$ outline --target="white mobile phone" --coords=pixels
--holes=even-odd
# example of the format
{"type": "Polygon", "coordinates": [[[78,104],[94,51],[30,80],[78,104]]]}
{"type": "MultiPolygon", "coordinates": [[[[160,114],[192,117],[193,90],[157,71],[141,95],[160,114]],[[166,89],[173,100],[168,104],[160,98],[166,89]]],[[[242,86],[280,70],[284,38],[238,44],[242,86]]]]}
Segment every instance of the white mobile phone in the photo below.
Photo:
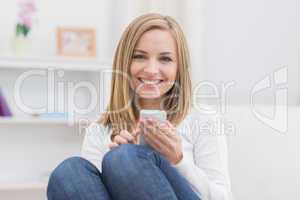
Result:
{"type": "MultiPolygon", "coordinates": [[[[144,109],[140,111],[140,118],[144,118],[144,119],[148,118],[152,118],[157,120],[161,122],[162,122],[166,121],[167,117],[167,115],[165,111],[161,110],[149,110],[144,109]]],[[[140,140],[139,144],[142,145],[147,145],[144,139],[143,135],[140,135],[140,140]]]]}

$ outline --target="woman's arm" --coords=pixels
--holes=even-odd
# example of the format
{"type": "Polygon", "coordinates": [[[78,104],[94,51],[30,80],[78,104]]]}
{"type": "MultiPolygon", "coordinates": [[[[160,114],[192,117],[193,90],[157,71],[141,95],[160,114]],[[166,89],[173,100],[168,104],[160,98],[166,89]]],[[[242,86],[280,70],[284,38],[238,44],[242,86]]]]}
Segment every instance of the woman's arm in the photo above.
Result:
{"type": "MultiPolygon", "coordinates": [[[[181,173],[188,179],[191,184],[193,188],[203,199],[208,200],[227,200],[232,199],[230,181],[228,172],[227,159],[227,150],[226,137],[223,135],[218,135],[215,133],[204,132],[210,129],[192,129],[193,147],[193,152],[192,156],[183,154],[183,159],[178,163],[175,166],[178,170],[181,173]]],[[[192,126],[195,126],[196,121],[192,126]]],[[[200,121],[203,123],[203,120],[200,121]]]]}
{"type": "Polygon", "coordinates": [[[103,127],[103,125],[96,123],[92,123],[86,130],[84,140],[82,146],[81,153],[81,157],[85,158],[86,159],[96,166],[100,172],[102,171],[101,164],[102,164],[102,160],[105,154],[106,153],[110,150],[108,146],[111,141],[110,138],[110,132],[108,128],[103,127]]]}

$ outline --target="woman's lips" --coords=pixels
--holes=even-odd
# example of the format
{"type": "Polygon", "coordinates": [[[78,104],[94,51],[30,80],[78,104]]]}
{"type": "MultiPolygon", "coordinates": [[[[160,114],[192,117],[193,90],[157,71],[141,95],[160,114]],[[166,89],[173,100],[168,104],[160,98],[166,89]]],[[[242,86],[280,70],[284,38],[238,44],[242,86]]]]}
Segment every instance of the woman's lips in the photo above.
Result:
{"type": "Polygon", "coordinates": [[[151,80],[140,78],[137,79],[142,83],[146,85],[157,85],[161,83],[162,82],[164,81],[161,79],[155,79],[151,80]]]}
{"type": "Polygon", "coordinates": [[[161,79],[152,80],[148,80],[140,78],[136,78],[139,80],[140,84],[140,89],[143,88],[143,90],[155,90],[155,89],[157,90],[160,85],[165,81],[161,79]]]}

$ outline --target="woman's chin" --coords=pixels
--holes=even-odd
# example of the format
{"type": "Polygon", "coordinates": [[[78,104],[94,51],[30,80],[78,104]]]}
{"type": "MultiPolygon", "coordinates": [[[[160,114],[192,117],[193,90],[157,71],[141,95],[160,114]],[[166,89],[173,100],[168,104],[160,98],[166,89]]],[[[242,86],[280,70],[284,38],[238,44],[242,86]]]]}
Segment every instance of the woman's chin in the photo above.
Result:
{"type": "Polygon", "coordinates": [[[154,93],[140,93],[139,96],[141,98],[150,100],[151,99],[157,99],[161,97],[160,94],[154,93]]]}

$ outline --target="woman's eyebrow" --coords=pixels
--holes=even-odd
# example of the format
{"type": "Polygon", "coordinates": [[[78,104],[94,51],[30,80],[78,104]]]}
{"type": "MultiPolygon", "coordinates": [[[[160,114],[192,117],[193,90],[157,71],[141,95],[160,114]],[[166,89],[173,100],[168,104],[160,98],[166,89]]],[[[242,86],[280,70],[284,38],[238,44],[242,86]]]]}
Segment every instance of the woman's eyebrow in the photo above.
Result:
{"type": "Polygon", "coordinates": [[[172,52],[161,52],[160,55],[172,55],[172,52]]]}
{"type": "Polygon", "coordinates": [[[140,52],[146,54],[147,54],[147,52],[139,49],[134,49],[134,52],[140,52]]]}
{"type": "MultiPolygon", "coordinates": [[[[146,54],[149,53],[145,51],[140,49],[134,49],[134,52],[138,52],[146,54]]],[[[174,53],[172,52],[167,51],[165,52],[161,52],[160,55],[171,55],[174,53]]]]}

